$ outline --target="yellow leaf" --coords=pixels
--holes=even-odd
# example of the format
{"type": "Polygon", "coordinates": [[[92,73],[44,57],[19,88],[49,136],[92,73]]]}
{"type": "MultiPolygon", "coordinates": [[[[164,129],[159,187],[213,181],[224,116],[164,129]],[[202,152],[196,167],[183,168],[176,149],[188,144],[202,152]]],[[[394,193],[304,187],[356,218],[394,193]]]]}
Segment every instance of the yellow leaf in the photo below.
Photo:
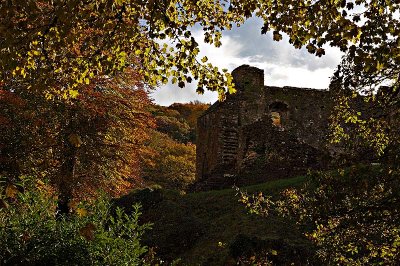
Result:
{"type": "Polygon", "coordinates": [[[70,90],[68,91],[69,95],[73,98],[76,98],[79,94],[80,93],[76,90],[70,90]]]}
{"type": "Polygon", "coordinates": [[[36,181],[37,185],[42,186],[46,185],[45,184],[42,180],[38,180],[36,181]]]}
{"type": "Polygon", "coordinates": [[[83,208],[78,208],[76,209],[76,213],[77,213],[79,217],[83,217],[87,215],[87,211],[83,208]]]}
{"type": "Polygon", "coordinates": [[[19,192],[17,187],[16,186],[12,184],[8,184],[6,188],[5,193],[6,197],[13,198],[15,198],[18,192],[19,192]]]}
{"type": "Polygon", "coordinates": [[[274,31],[273,34],[273,39],[274,41],[278,41],[282,40],[282,36],[278,31],[274,31]]]}
{"type": "Polygon", "coordinates": [[[384,66],[384,64],[378,61],[377,64],[376,68],[377,68],[378,71],[382,70],[384,66]]]}

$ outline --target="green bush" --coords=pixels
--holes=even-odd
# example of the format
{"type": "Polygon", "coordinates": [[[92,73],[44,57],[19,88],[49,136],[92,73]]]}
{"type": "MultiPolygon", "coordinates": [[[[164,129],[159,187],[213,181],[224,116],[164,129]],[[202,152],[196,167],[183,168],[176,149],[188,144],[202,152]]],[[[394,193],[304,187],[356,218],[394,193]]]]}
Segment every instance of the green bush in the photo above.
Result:
{"type": "Polygon", "coordinates": [[[139,225],[138,221],[140,214],[138,204],[134,205],[132,214],[126,215],[121,208],[112,209],[109,199],[103,196],[94,203],[82,203],[74,208],[74,212],[65,217],[57,217],[55,212],[56,200],[51,191],[45,184],[36,182],[28,178],[24,178],[19,185],[3,182],[2,189],[0,216],[0,265],[132,265],[145,264],[142,258],[147,249],[145,246],[141,246],[140,240],[145,230],[149,228],[149,224],[139,225]]]}
{"type": "Polygon", "coordinates": [[[373,166],[357,165],[350,168],[327,172],[317,172],[310,174],[303,188],[288,188],[281,192],[280,198],[276,200],[270,196],[261,194],[249,195],[242,193],[240,200],[254,213],[267,216],[271,213],[277,213],[285,217],[290,217],[304,226],[305,234],[316,246],[318,257],[328,265],[400,265],[400,170],[384,166],[380,167],[373,166]]]}

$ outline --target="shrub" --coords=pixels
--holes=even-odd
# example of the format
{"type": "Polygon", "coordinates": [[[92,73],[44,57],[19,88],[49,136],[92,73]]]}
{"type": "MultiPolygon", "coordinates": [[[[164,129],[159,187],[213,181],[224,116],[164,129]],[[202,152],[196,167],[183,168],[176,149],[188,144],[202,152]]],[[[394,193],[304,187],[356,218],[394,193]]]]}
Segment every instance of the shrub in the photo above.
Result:
{"type": "Polygon", "coordinates": [[[81,203],[74,207],[74,212],[67,216],[57,217],[55,212],[56,206],[56,199],[45,184],[34,181],[30,178],[23,178],[20,184],[14,184],[3,182],[2,189],[0,216],[0,242],[0,257],[2,265],[137,265],[143,263],[142,256],[147,250],[146,246],[141,246],[140,240],[145,230],[149,228],[149,224],[139,225],[138,221],[140,214],[138,204],[134,205],[132,215],[127,215],[120,208],[112,209],[108,198],[102,195],[96,202],[88,203],[81,203]]]}
{"type": "Polygon", "coordinates": [[[270,196],[265,196],[261,193],[251,196],[241,193],[241,201],[247,205],[252,212],[267,216],[271,212],[276,212],[281,215],[293,217],[298,223],[305,225],[306,236],[317,245],[319,257],[327,264],[332,265],[344,264],[349,265],[369,265],[373,264],[398,265],[400,260],[400,207],[399,203],[400,189],[400,173],[398,169],[382,168],[371,166],[354,166],[348,169],[329,172],[318,172],[310,175],[307,183],[302,189],[289,188],[282,191],[280,200],[273,200],[270,196]]]}

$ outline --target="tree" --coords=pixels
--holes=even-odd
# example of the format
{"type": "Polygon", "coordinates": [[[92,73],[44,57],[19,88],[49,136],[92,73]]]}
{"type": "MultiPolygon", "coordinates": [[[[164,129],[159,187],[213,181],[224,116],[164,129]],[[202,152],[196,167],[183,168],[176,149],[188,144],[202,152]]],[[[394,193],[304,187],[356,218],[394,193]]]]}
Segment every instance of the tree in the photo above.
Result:
{"type": "Polygon", "coordinates": [[[336,91],[335,105],[333,114],[331,117],[332,141],[368,146],[374,150],[378,155],[393,165],[398,165],[398,148],[400,143],[397,137],[399,133],[399,124],[400,98],[398,80],[394,80],[393,83],[387,83],[391,86],[385,86],[378,82],[374,82],[374,77],[367,74],[354,73],[352,68],[358,68],[352,63],[350,58],[345,57],[332,78],[331,89],[336,91]],[[375,88],[377,84],[382,86],[375,88]]]}
{"type": "MultiPolygon", "coordinates": [[[[205,88],[219,91],[222,99],[226,90],[233,93],[232,77],[225,70],[221,71],[207,63],[207,58],[197,59],[199,53],[198,42],[190,33],[194,26],[199,26],[203,29],[205,42],[219,47],[223,30],[230,30],[233,24],[240,26],[248,17],[257,16],[265,21],[260,33],[272,31],[274,40],[280,41],[283,33],[289,35],[289,41],[296,48],[306,47],[309,52],[319,56],[325,55],[324,45],[328,44],[337,47],[346,52],[342,64],[338,67],[333,82],[337,88],[348,89],[372,95],[383,82],[389,84],[393,92],[399,91],[399,58],[400,29],[398,15],[400,4],[389,0],[359,0],[353,1],[341,0],[261,1],[257,0],[187,1],[176,0],[154,1],[127,0],[53,1],[45,0],[35,1],[8,0],[0,4],[0,28],[3,34],[0,38],[0,86],[18,86],[50,97],[76,97],[82,87],[98,76],[112,76],[128,67],[133,67],[152,85],[166,83],[168,79],[182,87],[193,79],[199,80],[197,92],[203,92],[205,88]]],[[[340,117],[345,113],[340,111],[337,117],[343,120],[361,121],[361,116],[356,112],[346,117],[340,117]]],[[[370,125],[385,131],[382,119],[370,119],[370,125]]],[[[390,145],[381,138],[378,145],[381,150],[390,145]]],[[[398,108],[398,99],[389,104],[398,108]]],[[[339,134],[344,127],[337,126],[339,134]]]]}
{"type": "Polygon", "coordinates": [[[173,110],[175,110],[179,112],[179,116],[177,116],[181,119],[184,119],[188,124],[190,128],[189,136],[189,140],[193,143],[197,142],[196,141],[197,127],[197,121],[198,117],[203,114],[204,111],[208,109],[210,105],[204,103],[198,102],[194,101],[196,102],[192,102],[183,104],[179,103],[175,103],[168,107],[168,109],[173,110]]]}
{"type": "Polygon", "coordinates": [[[189,140],[191,136],[188,134],[192,133],[190,132],[190,128],[186,121],[180,120],[175,117],[166,116],[162,115],[163,116],[157,116],[156,118],[157,130],[164,133],[168,135],[176,141],[183,143],[187,143],[189,140]]]}
{"type": "Polygon", "coordinates": [[[0,3],[0,28],[2,32],[0,39],[0,75],[2,84],[10,84],[38,92],[49,98],[59,97],[61,98],[76,97],[80,90],[97,76],[113,76],[127,67],[132,67],[138,72],[151,84],[166,83],[169,77],[181,87],[194,78],[199,80],[198,92],[203,92],[204,87],[219,91],[222,98],[224,93],[224,85],[228,85],[229,90],[233,91],[232,78],[228,72],[221,72],[210,64],[204,64],[206,57],[200,62],[195,58],[199,52],[198,44],[191,34],[191,27],[200,24],[204,30],[206,42],[220,46],[221,30],[243,21],[242,15],[227,11],[227,2],[203,1],[180,1],[102,0],[78,1],[50,0],[32,1],[11,0],[0,3]]]}
{"type": "Polygon", "coordinates": [[[186,144],[175,141],[166,134],[159,132],[153,129],[150,133],[151,137],[148,143],[147,152],[142,154],[143,160],[143,164],[142,166],[144,179],[170,189],[187,189],[189,185],[193,184],[195,180],[195,170],[196,150],[195,145],[190,142],[186,144]]]}
{"type": "MultiPolygon", "coordinates": [[[[289,41],[296,48],[306,47],[309,52],[319,56],[325,55],[324,45],[328,44],[337,47],[346,52],[341,65],[337,69],[334,81],[335,86],[371,94],[384,82],[388,83],[393,91],[397,91],[399,86],[399,56],[400,30],[398,14],[400,6],[396,1],[382,0],[359,0],[353,1],[341,0],[261,1],[257,0],[189,1],[174,0],[156,1],[122,0],[60,1],[30,1],[10,0],[0,4],[0,27],[3,33],[0,39],[0,65],[1,85],[18,86],[39,92],[49,97],[75,97],[83,86],[98,76],[112,76],[127,67],[133,67],[152,85],[167,82],[169,78],[182,87],[193,79],[199,80],[197,91],[201,93],[205,88],[219,91],[222,99],[226,90],[233,93],[232,77],[225,70],[221,71],[207,63],[207,57],[199,61],[196,57],[199,53],[198,42],[191,34],[193,26],[199,26],[204,30],[205,42],[219,46],[223,30],[230,30],[233,24],[240,26],[248,17],[257,16],[265,21],[260,33],[272,31],[274,40],[280,41],[283,33],[289,35],[289,41]]],[[[369,124],[382,127],[382,122],[369,124]]],[[[399,106],[397,100],[390,104],[399,106]]],[[[340,117],[347,121],[352,117],[340,117]]],[[[356,113],[351,116],[361,117],[356,113]]]]}
{"type": "Polygon", "coordinates": [[[154,116],[155,116],[157,125],[157,130],[167,134],[175,140],[177,141],[186,143],[189,142],[196,143],[197,119],[204,111],[208,109],[209,105],[210,104],[206,104],[198,102],[191,102],[189,103],[174,103],[168,107],[158,106],[154,105],[151,111],[154,116]]]}
{"type": "Polygon", "coordinates": [[[84,91],[76,98],[68,101],[55,99],[51,101],[47,100],[33,92],[27,91],[18,87],[1,91],[0,101],[5,108],[1,117],[2,123],[0,141],[3,145],[0,149],[4,166],[2,170],[11,180],[20,175],[31,175],[50,180],[59,192],[59,209],[68,212],[69,208],[68,204],[73,197],[89,197],[94,194],[100,189],[104,190],[115,196],[120,195],[135,184],[140,184],[140,176],[139,155],[144,142],[148,138],[147,129],[155,125],[147,108],[150,102],[139,76],[126,68],[125,74],[113,79],[97,78],[95,82],[85,86],[84,91]]]}
{"type": "Polygon", "coordinates": [[[356,86],[360,89],[372,85],[377,85],[384,80],[398,82],[399,70],[397,66],[400,60],[398,56],[399,52],[400,32],[398,15],[396,15],[400,8],[400,4],[395,1],[362,0],[350,1],[343,0],[335,1],[322,0],[318,1],[310,1],[266,1],[259,4],[256,14],[264,19],[263,33],[273,29],[274,40],[282,40],[281,31],[290,36],[290,42],[297,48],[305,46],[309,52],[321,57],[325,52],[322,46],[326,44],[338,47],[347,53],[344,59],[354,63],[353,73],[347,73],[345,82],[346,88],[350,85],[356,86]],[[354,83],[354,78],[362,82],[358,84],[354,83]],[[368,75],[368,80],[359,75],[368,75]]]}

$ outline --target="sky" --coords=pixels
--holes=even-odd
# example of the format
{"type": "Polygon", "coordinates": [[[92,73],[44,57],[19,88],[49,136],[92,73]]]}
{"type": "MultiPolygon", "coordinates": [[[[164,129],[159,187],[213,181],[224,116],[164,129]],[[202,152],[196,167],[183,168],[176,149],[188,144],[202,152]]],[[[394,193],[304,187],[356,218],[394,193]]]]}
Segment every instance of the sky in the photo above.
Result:
{"type": "MultiPolygon", "coordinates": [[[[308,53],[305,48],[299,49],[295,49],[288,41],[288,37],[284,36],[280,42],[273,41],[271,34],[261,35],[262,20],[253,17],[240,27],[236,27],[229,31],[223,31],[222,46],[218,48],[208,44],[201,42],[203,34],[201,30],[195,29],[192,33],[200,45],[200,50],[199,59],[206,55],[210,62],[221,69],[226,68],[230,71],[241,65],[246,64],[257,67],[264,70],[265,78],[265,85],[274,86],[287,86],[325,89],[328,87],[330,78],[339,62],[342,55],[339,49],[330,47],[324,47],[326,51],[326,55],[319,57],[308,53]]],[[[177,85],[169,84],[157,88],[151,95],[155,103],[166,106],[176,102],[183,103],[197,100],[206,103],[212,103],[216,102],[219,95],[215,92],[206,91],[203,95],[196,94],[196,83],[192,82],[192,84],[188,84],[183,88],[179,88],[177,85]]]]}

